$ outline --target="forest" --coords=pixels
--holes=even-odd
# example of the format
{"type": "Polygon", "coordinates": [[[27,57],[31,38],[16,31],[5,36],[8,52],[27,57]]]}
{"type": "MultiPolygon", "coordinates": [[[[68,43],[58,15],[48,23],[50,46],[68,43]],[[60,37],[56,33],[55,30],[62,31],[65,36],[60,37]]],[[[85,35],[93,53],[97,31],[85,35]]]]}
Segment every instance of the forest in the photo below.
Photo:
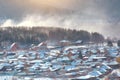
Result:
{"type": "Polygon", "coordinates": [[[87,31],[81,30],[65,29],[61,28],[45,27],[41,27],[37,26],[39,27],[1,27],[0,30],[0,42],[2,42],[7,41],[12,43],[13,42],[18,42],[22,44],[37,44],[43,41],[49,40],[53,41],[51,40],[55,41],[66,40],[74,41],[81,40],[85,42],[91,42],[100,43],[105,41],[103,40],[105,40],[103,35],[97,32],[93,32],[91,33],[87,31]]]}

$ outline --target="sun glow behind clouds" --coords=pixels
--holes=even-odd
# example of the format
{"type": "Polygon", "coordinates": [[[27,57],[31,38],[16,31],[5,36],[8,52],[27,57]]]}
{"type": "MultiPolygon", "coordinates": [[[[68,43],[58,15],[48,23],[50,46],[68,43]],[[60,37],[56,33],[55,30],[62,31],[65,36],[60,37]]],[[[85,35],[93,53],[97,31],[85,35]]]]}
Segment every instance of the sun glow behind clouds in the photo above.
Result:
{"type": "Polygon", "coordinates": [[[72,1],[66,0],[29,0],[30,4],[34,7],[34,6],[41,7],[47,7],[51,6],[61,8],[66,8],[70,7],[73,3],[72,1]]]}

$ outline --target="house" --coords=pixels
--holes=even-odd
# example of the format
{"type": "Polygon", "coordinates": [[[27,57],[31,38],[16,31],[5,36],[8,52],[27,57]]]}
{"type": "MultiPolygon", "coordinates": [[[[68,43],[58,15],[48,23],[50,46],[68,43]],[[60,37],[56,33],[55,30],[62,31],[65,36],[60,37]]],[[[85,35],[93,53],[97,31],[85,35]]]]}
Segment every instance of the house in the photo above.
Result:
{"type": "Polygon", "coordinates": [[[68,40],[61,40],[60,42],[60,46],[68,46],[72,43],[68,40]]]}
{"type": "Polygon", "coordinates": [[[93,71],[88,73],[88,75],[90,75],[97,78],[98,77],[102,76],[102,73],[99,71],[95,70],[93,71]]]}
{"type": "Polygon", "coordinates": [[[76,46],[84,44],[83,43],[83,41],[82,40],[78,40],[75,42],[74,43],[76,46]]]}
{"type": "Polygon", "coordinates": [[[49,50],[47,46],[47,42],[42,42],[36,46],[32,46],[31,50],[43,52],[42,51],[48,52],[49,50]]]}
{"type": "Polygon", "coordinates": [[[19,49],[19,45],[17,43],[13,43],[10,47],[11,52],[12,51],[15,51],[19,49]]]}

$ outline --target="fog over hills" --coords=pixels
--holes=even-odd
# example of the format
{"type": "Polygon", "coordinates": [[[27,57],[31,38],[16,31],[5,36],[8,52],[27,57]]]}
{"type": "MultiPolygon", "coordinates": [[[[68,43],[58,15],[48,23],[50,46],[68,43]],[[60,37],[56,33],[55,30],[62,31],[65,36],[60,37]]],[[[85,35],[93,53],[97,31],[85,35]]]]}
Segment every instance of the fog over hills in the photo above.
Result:
{"type": "Polygon", "coordinates": [[[120,25],[120,4],[119,6],[120,0],[0,0],[0,25],[1,27],[12,26],[45,26],[60,27],[73,29],[77,29],[87,30],[91,32],[99,32],[105,35],[106,36],[119,37],[118,35],[120,31],[119,27],[120,25]]]}

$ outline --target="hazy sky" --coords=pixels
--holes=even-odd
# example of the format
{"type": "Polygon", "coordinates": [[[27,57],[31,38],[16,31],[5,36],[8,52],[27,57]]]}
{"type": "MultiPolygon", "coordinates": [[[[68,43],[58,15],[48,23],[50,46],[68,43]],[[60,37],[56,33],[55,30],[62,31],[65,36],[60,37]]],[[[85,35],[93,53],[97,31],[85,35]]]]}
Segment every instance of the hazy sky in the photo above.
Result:
{"type": "Polygon", "coordinates": [[[120,0],[0,0],[0,26],[51,26],[67,28],[76,29],[82,29],[90,31],[97,31],[103,34],[105,34],[105,36],[118,36],[118,35],[120,32],[119,25],[120,27],[120,0]]]}

